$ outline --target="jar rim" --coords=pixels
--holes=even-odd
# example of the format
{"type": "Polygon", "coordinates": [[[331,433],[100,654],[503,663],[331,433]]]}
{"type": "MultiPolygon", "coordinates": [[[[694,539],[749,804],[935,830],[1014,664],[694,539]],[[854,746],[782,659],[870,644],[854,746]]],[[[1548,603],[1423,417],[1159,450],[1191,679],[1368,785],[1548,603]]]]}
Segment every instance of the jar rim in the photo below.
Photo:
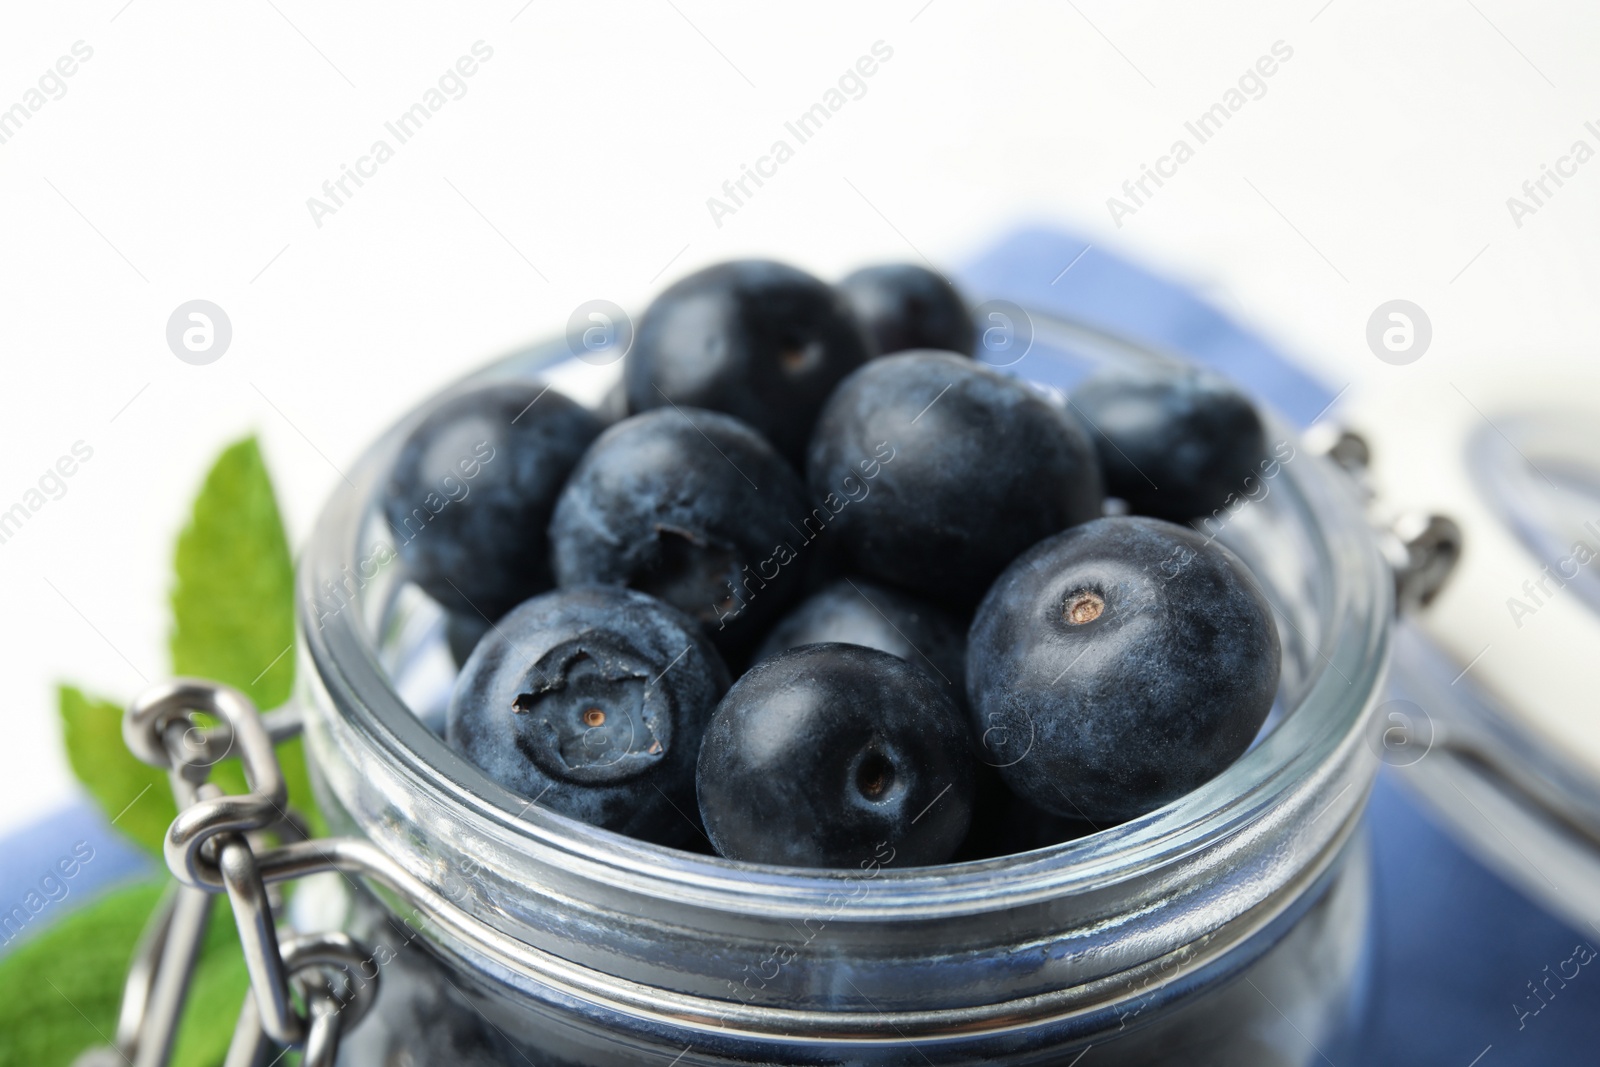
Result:
{"type": "MultiPolygon", "coordinates": [[[[1355,491],[1331,463],[1309,456],[1283,466],[1282,485],[1316,555],[1315,568],[1327,580],[1320,630],[1329,638],[1315,650],[1320,662],[1307,691],[1258,744],[1210,782],[1155,811],[1080,839],[1021,854],[930,867],[877,869],[874,892],[851,913],[862,919],[998,910],[1114,885],[1211,848],[1273,816],[1291,792],[1312,797],[1316,778],[1332,764],[1368,757],[1360,738],[1386,669],[1393,612],[1392,577],[1377,549],[1355,491]]],[[[853,873],[751,864],[640,842],[530,805],[448,748],[405,704],[381,663],[368,611],[322,612],[318,601],[328,583],[342,584],[362,559],[370,506],[400,440],[432,405],[460,390],[547,369],[571,357],[564,340],[521,349],[469,375],[402,418],[365,452],[324,508],[303,554],[297,583],[303,660],[327,705],[399,769],[417,788],[493,825],[498,837],[546,860],[559,856],[636,893],[673,897],[688,890],[708,904],[764,915],[793,915],[813,911],[853,873]]],[[[1130,358],[1168,362],[1174,357],[1082,326],[1033,313],[1037,334],[1052,332],[1130,358]]],[[[1361,809],[1377,760],[1370,757],[1362,789],[1347,799],[1348,787],[1327,804],[1341,809],[1303,849],[1327,848],[1343,838],[1361,809]]],[[[1284,422],[1268,414],[1269,431],[1293,439],[1284,422]]]]}

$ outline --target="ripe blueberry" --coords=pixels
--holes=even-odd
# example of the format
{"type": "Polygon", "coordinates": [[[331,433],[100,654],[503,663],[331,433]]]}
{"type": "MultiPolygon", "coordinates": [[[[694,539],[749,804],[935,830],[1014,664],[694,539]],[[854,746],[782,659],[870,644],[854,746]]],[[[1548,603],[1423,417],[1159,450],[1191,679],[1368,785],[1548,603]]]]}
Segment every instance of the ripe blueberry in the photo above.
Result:
{"type": "Polygon", "coordinates": [[[974,772],[969,736],[961,711],[943,688],[907,662],[886,652],[845,644],[817,644],[789,650],[754,667],[740,678],[717,708],[703,741],[696,777],[700,808],[709,838],[719,854],[736,860],[811,867],[917,866],[945,862],[961,842],[970,821],[974,772]]]}
{"type": "Polygon", "coordinates": [[[773,628],[754,657],[758,661],[798,646],[821,643],[844,643],[878,649],[895,655],[920,668],[959,703],[965,701],[965,624],[959,616],[902,592],[873,583],[862,577],[845,577],[831,583],[799,604],[773,628]]]}
{"type": "Polygon", "coordinates": [[[891,264],[862,268],[843,279],[838,285],[881,356],[914,349],[943,350],[969,356],[973,351],[975,330],[971,315],[957,289],[942,276],[917,264],[891,264]]]}
{"type": "Polygon", "coordinates": [[[1109,495],[1126,500],[1132,512],[1182,522],[1200,518],[1225,507],[1231,494],[1244,493],[1246,479],[1259,474],[1267,449],[1262,421],[1250,400],[1224,378],[1199,368],[1177,368],[1155,372],[1103,371],[1081,384],[1070,399],[1091,427],[1109,495]]]}
{"type": "Polygon", "coordinates": [[[682,279],[660,294],[643,315],[625,369],[628,404],[635,413],[674,404],[724,411],[760,428],[783,456],[800,466],[814,418],[834,386],[868,357],[867,341],[842,298],[827,284],[793,267],[768,261],[736,261],[713,266],[682,279]]]}
{"type": "Polygon", "coordinates": [[[605,431],[575,469],[556,506],[550,530],[555,575],[560,586],[597,582],[627,586],[654,595],[700,621],[724,651],[747,650],[764,625],[788,605],[799,586],[802,568],[791,542],[800,540],[791,523],[804,514],[803,487],[795,473],[758,433],[729,415],[689,408],[664,408],[633,416],[605,431]]]}
{"type": "Polygon", "coordinates": [[[1185,527],[1146,517],[1099,518],[1045,540],[1018,558],[986,594],[969,633],[967,694],[982,761],[997,767],[1012,791],[1049,812],[1104,825],[1152,810],[1205,783],[1245,751],[1272,707],[1280,669],[1280,644],[1271,609],[1246,567],[1232,552],[1185,527]]]}
{"type": "Polygon", "coordinates": [[[381,497],[381,508],[412,580],[449,610],[469,617],[494,620],[523,600],[552,586],[546,531],[555,501],[572,467],[601,429],[597,419],[574,401],[539,384],[516,383],[480,387],[446,400],[424,418],[403,444],[381,497]]]}
{"type": "Polygon", "coordinates": [[[691,620],[652,597],[616,587],[590,586],[558,590],[527,601],[502,618],[478,644],[459,675],[447,715],[446,738],[454,748],[504,786],[561,814],[662,845],[679,843],[698,832],[692,821],[694,768],[704,726],[730,681],[724,664],[691,620]]]}
{"type": "Polygon", "coordinates": [[[948,353],[914,352],[873,360],[841,384],[824,409],[809,451],[808,473],[813,497],[835,511],[832,529],[857,570],[947,602],[969,607],[1018,553],[1046,536],[1101,514],[1101,480],[1093,449],[1075,418],[1025,384],[968,359],[948,353]],[[866,464],[880,447],[892,449],[893,461],[883,463],[874,480],[863,482],[866,464]]]}

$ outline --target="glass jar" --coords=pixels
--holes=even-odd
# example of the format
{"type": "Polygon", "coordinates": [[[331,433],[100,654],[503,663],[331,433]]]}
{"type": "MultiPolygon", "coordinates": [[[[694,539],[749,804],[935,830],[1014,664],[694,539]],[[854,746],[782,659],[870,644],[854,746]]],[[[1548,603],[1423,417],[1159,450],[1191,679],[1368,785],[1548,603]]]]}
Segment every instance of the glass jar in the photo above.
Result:
{"type": "MultiPolygon", "coordinates": [[[[745,864],[645,844],[561,817],[499,786],[448,748],[436,732],[451,673],[439,610],[409,583],[373,499],[416,411],[370,448],[326,508],[303,557],[299,592],[308,747],[333,831],[367,840],[426,894],[365,882],[348,895],[347,925],[371,944],[382,985],[374,1013],[347,1039],[345,1063],[720,1064],[1070,1064],[1094,1047],[1086,1063],[1301,1065],[1334,1057],[1362,1000],[1369,884],[1360,818],[1377,765],[1368,726],[1386,662],[1393,618],[1393,575],[1376,549],[1357,491],[1334,465],[1308,452],[1280,422],[1268,426],[1277,458],[1241,505],[1201,525],[1248,561],[1277,612],[1284,663],[1276,708],[1253,748],[1209,784],[1148,815],[1064,844],[1004,858],[926,868],[897,868],[890,847],[856,871],[816,871],[745,864]]],[[[1070,325],[1035,317],[1033,346],[1008,370],[1057,393],[1103,361],[1148,362],[1167,358],[1070,325]]],[[[547,379],[571,395],[597,404],[618,369],[576,362],[560,341],[509,356],[464,381],[547,379]]]]}

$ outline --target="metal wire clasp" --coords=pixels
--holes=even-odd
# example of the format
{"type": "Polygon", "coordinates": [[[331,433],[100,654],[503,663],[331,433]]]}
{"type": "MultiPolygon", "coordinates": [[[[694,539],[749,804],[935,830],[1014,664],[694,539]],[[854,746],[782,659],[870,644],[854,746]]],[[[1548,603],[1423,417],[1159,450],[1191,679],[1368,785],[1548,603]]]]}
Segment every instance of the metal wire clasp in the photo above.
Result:
{"type": "Polygon", "coordinates": [[[114,1047],[85,1052],[74,1067],[130,1062],[135,1067],[163,1067],[167,1064],[215,894],[228,893],[251,981],[224,1067],[260,1067],[273,1044],[304,1049],[305,1067],[331,1067],[341,1038],[370,1008],[378,988],[375,974],[354,982],[350,975],[370,957],[364,946],[340,931],[279,939],[282,871],[264,878],[261,857],[278,855],[268,836],[295,844],[294,878],[337,868],[306,853],[304,825],[288,810],[285,781],[273,745],[300,732],[297,714],[281,711],[264,718],[244,694],[221,683],[181,678],[149,688],[127,708],[123,721],[124,742],[141,761],[168,770],[179,812],[164,841],[164,857],[177,882],[149,922],[127,977],[114,1047]],[[236,754],[242,762],[249,791],[231,796],[209,781],[213,765],[236,754]],[[217,723],[201,723],[198,713],[213,717],[217,723]]]}

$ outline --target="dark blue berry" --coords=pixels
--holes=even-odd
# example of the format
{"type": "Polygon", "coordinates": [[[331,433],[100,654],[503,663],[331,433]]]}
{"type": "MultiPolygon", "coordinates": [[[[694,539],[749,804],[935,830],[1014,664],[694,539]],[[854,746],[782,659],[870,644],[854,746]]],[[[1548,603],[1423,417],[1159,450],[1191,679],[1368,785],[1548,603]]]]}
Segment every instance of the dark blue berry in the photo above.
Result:
{"type": "Polygon", "coordinates": [[[760,429],[786,458],[799,467],[816,414],[836,384],[869,357],[866,339],[841,296],[825,283],[795,268],[768,261],[736,261],[710,267],[674,283],[646,309],[625,366],[628,404],[635,413],[675,403],[729,413],[760,429]]]}
{"type": "Polygon", "coordinates": [[[932,349],[971,355],[976,331],[970,314],[958,290],[940,274],[916,264],[890,264],[864,268],[846,276],[838,285],[873,342],[877,353],[884,355],[915,349],[932,349]]]}
{"type": "Polygon", "coordinates": [[[1091,427],[1109,495],[1126,500],[1132,512],[1182,522],[1200,518],[1225,508],[1231,495],[1248,493],[1246,481],[1263,473],[1267,447],[1262,421],[1250,400],[1227,380],[1202,369],[1188,367],[1135,373],[1122,369],[1102,371],[1073,391],[1071,401],[1091,427]]]}
{"type": "Polygon", "coordinates": [[[722,649],[748,649],[764,626],[790,604],[799,588],[802,568],[795,545],[804,546],[793,522],[805,515],[803,487],[793,470],[753,429],[728,415],[691,408],[664,408],[633,416],[605,431],[575,469],[557,504],[550,531],[553,565],[559,585],[602,583],[628,586],[656,596],[700,621],[722,649]]]}
{"type": "Polygon", "coordinates": [[[502,785],[558,813],[645,840],[674,845],[699,832],[692,822],[694,767],[704,726],[729,683],[726,667],[692,621],[653,597],[612,586],[566,588],[534,598],[510,612],[480,641],[459,675],[447,715],[447,742],[502,785]]]}
{"type": "Polygon", "coordinates": [[[381,497],[381,508],[411,579],[453,613],[493,620],[526,598],[551,587],[546,530],[557,497],[570,471],[601,428],[595,416],[568,398],[539,384],[515,383],[480,387],[446,400],[424,418],[403,443],[381,497]]]}
{"type": "Polygon", "coordinates": [[[1270,607],[1247,568],[1233,553],[1184,526],[1142,517],[1103,518],[1051,537],[1016,559],[985,596],[969,634],[967,692],[981,760],[997,767],[1014,793],[1050,812],[1103,826],[1153,810],[1210,780],[1246,750],[1272,707],[1280,669],[1280,643],[1270,607]]]}
{"type": "Polygon", "coordinates": [[[959,702],[965,701],[965,624],[960,616],[900,591],[880,586],[863,577],[846,577],[833,582],[799,604],[772,629],[755,656],[758,661],[798,646],[822,643],[846,643],[887,651],[917,666],[959,702]]]}
{"type": "Polygon", "coordinates": [[[1094,451],[1074,417],[1027,385],[966,358],[946,353],[914,352],[873,360],[842,383],[822,413],[809,452],[808,474],[813,498],[832,513],[832,525],[855,569],[943,601],[970,606],[1016,555],[1040,539],[1101,514],[1101,481],[1094,451]]]}
{"type": "MultiPolygon", "coordinates": [[[[356,934],[371,953],[369,965],[350,974],[350,982],[358,989],[369,981],[371,972],[381,967],[382,1010],[370,1025],[340,1034],[339,1055],[342,1063],[393,1066],[439,1063],[448,1067],[500,1067],[509,1062],[520,1062],[520,1055],[507,1037],[471,1004],[438,957],[428,952],[409,951],[420,932],[410,919],[376,919],[377,904],[364,902],[351,909],[356,934]]],[[[446,872],[447,892],[464,893],[470,880],[453,868],[446,872]]]]}
{"type": "Polygon", "coordinates": [[[946,861],[962,841],[970,821],[974,772],[968,730],[961,711],[942,686],[898,656],[844,643],[793,648],[761,663],[742,676],[719,705],[704,738],[696,777],[700,809],[708,836],[719,854],[736,860],[811,867],[919,866],[946,861]]]}

